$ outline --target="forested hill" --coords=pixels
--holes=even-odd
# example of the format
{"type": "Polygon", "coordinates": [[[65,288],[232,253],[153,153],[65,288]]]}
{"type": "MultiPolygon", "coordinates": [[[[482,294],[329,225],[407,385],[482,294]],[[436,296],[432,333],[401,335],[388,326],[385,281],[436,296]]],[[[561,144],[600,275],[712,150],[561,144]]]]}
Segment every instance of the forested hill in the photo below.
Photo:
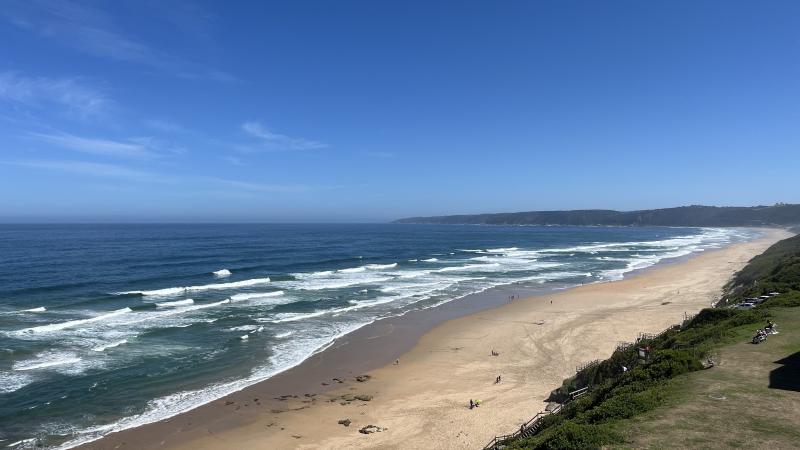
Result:
{"type": "Polygon", "coordinates": [[[800,224],[800,204],[777,204],[772,206],[730,207],[701,206],[697,205],[660,209],[632,211],[597,210],[549,211],[533,211],[527,212],[419,217],[406,218],[395,221],[395,223],[440,224],[524,225],[570,225],[587,226],[596,225],[621,226],[787,226],[800,224]]]}

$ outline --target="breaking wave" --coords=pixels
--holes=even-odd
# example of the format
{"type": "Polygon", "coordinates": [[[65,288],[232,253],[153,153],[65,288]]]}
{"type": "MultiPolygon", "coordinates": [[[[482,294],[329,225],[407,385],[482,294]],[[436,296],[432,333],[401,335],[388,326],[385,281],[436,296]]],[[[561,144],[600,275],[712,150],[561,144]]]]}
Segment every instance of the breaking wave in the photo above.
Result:
{"type": "Polygon", "coordinates": [[[258,278],[233,282],[181,287],[175,287],[152,290],[144,290],[120,292],[115,295],[134,295],[136,294],[144,296],[173,296],[193,292],[213,290],[226,290],[250,287],[262,285],[270,283],[270,278],[258,278]]]}

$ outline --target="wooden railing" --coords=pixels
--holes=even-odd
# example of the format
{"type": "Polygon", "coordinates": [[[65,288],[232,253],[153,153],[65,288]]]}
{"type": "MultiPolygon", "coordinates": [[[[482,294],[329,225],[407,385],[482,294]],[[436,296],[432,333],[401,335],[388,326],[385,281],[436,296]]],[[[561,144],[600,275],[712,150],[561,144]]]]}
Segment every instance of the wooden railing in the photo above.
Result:
{"type": "Polygon", "coordinates": [[[581,371],[596,365],[600,363],[600,360],[593,360],[576,366],[576,373],[581,372],[581,371]]]}
{"type": "MultiPolygon", "coordinates": [[[[545,410],[538,413],[528,421],[522,424],[519,429],[513,433],[494,437],[487,445],[483,447],[483,450],[495,450],[500,448],[506,443],[512,440],[534,436],[539,430],[543,418],[551,414],[557,414],[561,412],[564,406],[588,392],[588,386],[569,393],[568,398],[563,404],[560,404],[550,411],[545,410]]],[[[657,334],[640,332],[635,343],[619,341],[616,347],[616,351],[624,351],[644,340],[652,340],[677,327],[680,327],[682,324],[671,325],[657,334]]],[[[576,366],[576,373],[600,363],[600,360],[594,360],[589,362],[576,366]]],[[[690,315],[684,314],[684,323],[692,319],[695,315],[690,315]]]]}
{"type": "Polygon", "coordinates": [[[630,348],[636,344],[632,342],[618,341],[615,351],[624,351],[630,348]]]}
{"type": "Polygon", "coordinates": [[[494,437],[487,445],[483,447],[483,450],[495,450],[505,443],[512,440],[534,436],[538,431],[541,425],[541,421],[547,416],[560,413],[565,405],[584,394],[588,391],[588,387],[586,387],[569,393],[569,399],[562,404],[559,404],[551,410],[541,411],[528,421],[522,424],[519,429],[513,433],[494,437]]]}

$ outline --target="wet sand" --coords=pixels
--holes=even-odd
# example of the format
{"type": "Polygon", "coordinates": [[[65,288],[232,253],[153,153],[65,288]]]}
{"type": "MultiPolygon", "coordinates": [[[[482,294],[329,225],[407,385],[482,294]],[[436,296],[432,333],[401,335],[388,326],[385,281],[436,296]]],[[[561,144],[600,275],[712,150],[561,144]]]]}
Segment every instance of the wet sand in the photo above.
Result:
{"type": "Polygon", "coordinates": [[[492,309],[472,312],[478,306],[456,301],[449,305],[379,322],[350,334],[297,367],[264,382],[165,421],[115,433],[80,448],[109,449],[117,448],[202,450],[206,449],[363,448],[480,448],[495,435],[509,433],[546,406],[544,400],[580,363],[609,356],[618,341],[632,341],[639,332],[656,332],[682,320],[685,313],[693,314],[719,297],[722,287],[748,260],[791,233],[781,230],[766,230],[763,238],[700,254],[678,263],[660,265],[619,281],[587,285],[546,295],[524,298],[492,309]],[[358,429],[372,424],[382,430],[364,435],[358,429]],[[481,408],[468,409],[469,399],[482,399],[481,408]],[[348,427],[336,422],[345,419],[352,421],[348,427]],[[355,380],[358,375],[369,375],[369,379],[355,380]],[[455,315],[464,316],[438,323],[455,315]],[[499,374],[503,381],[494,383],[499,374]]]}

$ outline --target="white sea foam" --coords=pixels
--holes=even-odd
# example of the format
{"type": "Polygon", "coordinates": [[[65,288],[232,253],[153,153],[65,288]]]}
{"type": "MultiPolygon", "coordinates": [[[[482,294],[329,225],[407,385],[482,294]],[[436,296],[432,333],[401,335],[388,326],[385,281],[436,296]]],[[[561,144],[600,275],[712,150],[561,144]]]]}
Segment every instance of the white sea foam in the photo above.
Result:
{"type": "Polygon", "coordinates": [[[339,309],[323,310],[318,310],[313,312],[307,313],[280,313],[275,315],[273,319],[269,320],[270,322],[277,323],[293,322],[310,318],[316,317],[335,312],[340,311],[344,308],[339,309]]]}
{"type": "Polygon", "coordinates": [[[309,290],[313,290],[336,289],[366,284],[372,284],[384,282],[393,279],[393,277],[378,273],[371,273],[364,271],[358,272],[316,272],[308,274],[304,273],[298,273],[292,274],[297,280],[276,282],[278,286],[290,289],[309,290]]]}
{"type": "Polygon", "coordinates": [[[267,298],[283,296],[285,291],[272,291],[270,292],[263,292],[247,293],[235,294],[230,297],[231,301],[243,301],[255,299],[267,298]]]}
{"type": "MultiPolygon", "coordinates": [[[[97,341],[96,337],[101,337],[106,340],[113,338],[119,340],[134,337],[142,330],[154,328],[165,328],[186,326],[203,319],[189,316],[192,312],[217,307],[232,303],[229,299],[216,302],[199,304],[189,304],[185,306],[175,305],[155,310],[141,310],[133,311],[129,308],[125,308],[89,318],[40,326],[4,333],[15,338],[26,339],[52,339],[52,334],[57,332],[60,339],[74,338],[83,341],[90,340],[97,341]]],[[[104,345],[102,340],[93,347],[104,345]]]]}
{"type": "Polygon", "coordinates": [[[422,262],[437,262],[440,260],[437,258],[430,258],[426,259],[423,259],[422,262]]]}
{"type": "Polygon", "coordinates": [[[37,438],[27,438],[29,439],[25,439],[14,442],[7,445],[7,448],[11,448],[16,447],[24,444],[27,449],[30,444],[32,446],[36,444],[37,440],[37,438]]]}
{"type": "Polygon", "coordinates": [[[490,253],[505,253],[520,250],[516,247],[511,247],[507,248],[504,248],[486,249],[485,252],[490,253]]]}
{"type": "Polygon", "coordinates": [[[392,263],[388,264],[370,264],[366,266],[364,266],[368,269],[373,270],[377,270],[388,269],[397,267],[398,263],[392,263]]]}
{"type": "MultiPolygon", "coordinates": [[[[370,264],[358,267],[341,269],[336,272],[341,273],[359,273],[364,272],[368,270],[379,270],[392,268],[397,267],[397,263],[392,263],[390,264],[370,264]]],[[[317,272],[318,275],[323,276],[327,276],[330,274],[326,272],[317,272]]]]}
{"type": "Polygon", "coordinates": [[[0,372],[0,393],[10,393],[20,389],[34,382],[35,381],[35,377],[29,373],[22,372],[22,373],[11,371],[6,372],[0,372]]]}
{"type": "Polygon", "coordinates": [[[392,296],[388,296],[384,297],[380,297],[373,299],[360,301],[356,300],[352,300],[348,301],[354,306],[346,308],[342,308],[337,314],[358,309],[366,308],[396,301],[397,299],[392,296]]]}
{"type": "Polygon", "coordinates": [[[117,347],[124,344],[128,343],[128,340],[124,339],[121,340],[102,345],[96,347],[92,349],[93,351],[98,352],[102,352],[106,350],[107,349],[117,347]]]}
{"type": "Polygon", "coordinates": [[[410,271],[408,270],[397,273],[398,279],[411,279],[419,277],[428,275],[434,272],[433,270],[422,270],[410,271]]]}
{"type": "Polygon", "coordinates": [[[37,354],[35,358],[27,360],[12,363],[12,369],[16,371],[25,371],[51,368],[56,366],[69,365],[81,362],[82,358],[71,352],[61,352],[50,351],[37,354]]]}
{"type": "Polygon", "coordinates": [[[461,266],[455,266],[442,268],[437,270],[436,272],[443,272],[466,271],[483,271],[487,269],[495,268],[500,267],[500,263],[493,263],[489,264],[469,264],[461,266]]]}
{"type": "Polygon", "coordinates": [[[65,450],[97,439],[107,434],[166,419],[198,407],[292,368],[313,355],[325,349],[340,337],[371,322],[371,321],[352,324],[334,329],[332,333],[317,337],[287,340],[284,345],[269,359],[269,363],[253,371],[248,377],[235,381],[215,384],[199,390],[185,391],[152,400],[148,403],[143,413],[126,417],[110,424],[99,425],[80,431],[77,437],[56,448],[65,450]]]}
{"type": "Polygon", "coordinates": [[[230,270],[226,269],[219,269],[221,270],[214,271],[213,274],[216,277],[220,278],[229,277],[231,274],[230,270]]]}
{"type": "Polygon", "coordinates": [[[194,299],[185,299],[187,300],[183,300],[168,302],[155,303],[157,307],[162,308],[166,308],[183,306],[190,305],[194,303],[194,299]]]}
{"type": "Polygon", "coordinates": [[[130,313],[132,310],[128,307],[116,310],[109,313],[99,315],[91,318],[81,319],[58,323],[22,329],[15,333],[46,333],[76,327],[95,322],[106,320],[124,314],[130,313]]]}
{"type": "Polygon", "coordinates": [[[21,312],[44,312],[46,311],[46,307],[38,307],[34,308],[21,310],[21,312]]]}
{"type": "Polygon", "coordinates": [[[181,287],[175,287],[153,290],[129,291],[117,293],[117,295],[136,294],[147,296],[171,296],[178,295],[190,292],[212,290],[226,290],[238,288],[243,288],[267,284],[270,283],[270,278],[261,278],[251,279],[233,282],[181,287]]]}

